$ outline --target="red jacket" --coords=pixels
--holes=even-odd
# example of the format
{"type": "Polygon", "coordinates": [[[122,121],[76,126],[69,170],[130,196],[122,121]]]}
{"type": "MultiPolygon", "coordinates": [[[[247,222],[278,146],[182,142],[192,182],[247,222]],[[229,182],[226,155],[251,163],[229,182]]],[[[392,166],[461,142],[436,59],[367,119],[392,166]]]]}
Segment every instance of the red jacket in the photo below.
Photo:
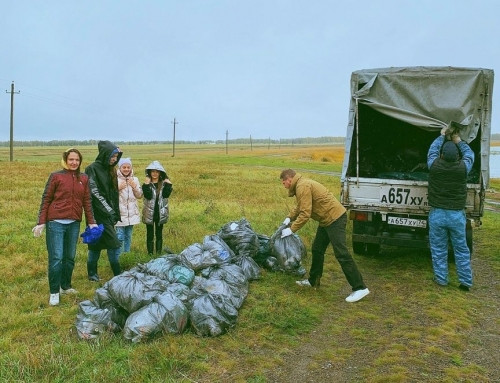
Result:
{"type": "Polygon", "coordinates": [[[87,224],[96,224],[94,217],[91,204],[91,199],[88,178],[86,174],[81,173],[77,176],[75,171],[63,169],[59,171],[51,173],[48,180],[43,193],[38,218],[38,224],[45,224],[49,221],[60,219],[69,219],[77,221],[82,221],[82,213],[84,210],[87,224]]]}

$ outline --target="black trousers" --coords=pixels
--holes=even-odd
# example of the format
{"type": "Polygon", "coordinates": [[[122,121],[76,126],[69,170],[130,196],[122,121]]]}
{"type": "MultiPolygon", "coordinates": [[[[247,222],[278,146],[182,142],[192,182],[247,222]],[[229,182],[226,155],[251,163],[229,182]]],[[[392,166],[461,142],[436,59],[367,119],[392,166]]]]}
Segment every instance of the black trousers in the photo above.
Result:
{"type": "Polygon", "coordinates": [[[163,238],[162,239],[163,224],[158,224],[156,221],[152,224],[146,224],[147,232],[147,248],[148,254],[154,254],[154,243],[156,246],[156,254],[161,254],[162,250],[163,238]],[[156,242],[155,240],[156,237],[156,242]]]}
{"type": "Polygon", "coordinates": [[[341,267],[344,274],[353,291],[366,288],[362,276],[357,267],[346,245],[346,232],[347,216],[345,213],[331,224],[325,227],[318,226],[316,234],[312,246],[312,262],[309,277],[309,282],[314,286],[322,275],[324,262],[324,257],[327,247],[331,243],[333,248],[334,254],[341,267]]]}

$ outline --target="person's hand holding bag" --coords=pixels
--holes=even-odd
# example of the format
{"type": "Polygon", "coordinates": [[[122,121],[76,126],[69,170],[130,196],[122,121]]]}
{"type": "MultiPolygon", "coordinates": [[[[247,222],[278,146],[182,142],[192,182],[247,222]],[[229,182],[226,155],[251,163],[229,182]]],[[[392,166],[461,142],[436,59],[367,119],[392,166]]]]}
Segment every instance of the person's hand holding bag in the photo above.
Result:
{"type": "Polygon", "coordinates": [[[459,134],[456,133],[451,136],[451,140],[456,144],[457,144],[462,141],[461,140],[461,139],[459,134]]]}
{"type": "Polygon", "coordinates": [[[282,224],[286,226],[288,226],[291,221],[289,217],[286,217],[282,224]]]}

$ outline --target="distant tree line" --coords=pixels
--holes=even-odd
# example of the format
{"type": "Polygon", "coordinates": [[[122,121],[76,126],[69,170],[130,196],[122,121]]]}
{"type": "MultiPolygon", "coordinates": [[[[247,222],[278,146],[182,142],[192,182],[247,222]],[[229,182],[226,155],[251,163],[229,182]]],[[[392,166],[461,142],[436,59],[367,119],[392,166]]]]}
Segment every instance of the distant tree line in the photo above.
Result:
{"type": "MultiPolygon", "coordinates": [[[[336,137],[324,136],[322,137],[308,137],[288,139],[255,139],[245,138],[231,139],[227,141],[229,145],[233,144],[242,145],[254,145],[258,146],[269,145],[308,145],[313,144],[322,145],[326,144],[341,145],[345,144],[345,137],[336,137]]],[[[19,147],[42,146],[95,146],[99,140],[58,140],[44,141],[34,140],[32,141],[14,141],[14,146],[19,147]]],[[[113,141],[118,145],[122,144],[133,145],[172,145],[173,141],[163,141],[156,140],[152,141],[113,141]]],[[[207,145],[211,145],[215,144],[222,145],[227,142],[224,140],[202,140],[196,141],[180,140],[176,140],[176,144],[207,145]]],[[[491,141],[496,141],[500,140],[500,133],[495,133],[491,135],[491,141]]],[[[10,141],[0,141],[0,147],[6,147],[10,146],[10,141]]]]}
{"type": "MultiPolygon", "coordinates": [[[[227,141],[228,144],[247,145],[290,145],[321,144],[344,144],[345,137],[325,137],[311,137],[287,139],[254,139],[247,138],[231,139],[227,141]]],[[[74,146],[96,146],[99,140],[53,140],[47,141],[33,140],[31,141],[14,141],[14,146],[19,147],[42,146],[65,146],[69,147],[74,146]]],[[[118,145],[122,144],[133,145],[164,145],[173,144],[173,141],[156,141],[112,141],[118,145]]],[[[189,144],[207,145],[220,144],[225,144],[226,140],[204,140],[196,141],[176,140],[176,145],[189,144]]],[[[0,141],[0,146],[5,147],[11,146],[9,141],[0,141]]]]}

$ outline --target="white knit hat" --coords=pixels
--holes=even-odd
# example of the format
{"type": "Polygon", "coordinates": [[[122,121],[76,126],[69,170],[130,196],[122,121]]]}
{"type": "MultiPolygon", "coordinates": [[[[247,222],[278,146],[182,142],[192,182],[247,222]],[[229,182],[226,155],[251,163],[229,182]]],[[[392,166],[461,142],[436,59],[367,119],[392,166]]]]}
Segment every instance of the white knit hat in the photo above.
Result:
{"type": "Polygon", "coordinates": [[[118,167],[120,167],[124,164],[130,164],[128,165],[132,166],[131,158],[121,158],[118,163],[118,167]]]}

